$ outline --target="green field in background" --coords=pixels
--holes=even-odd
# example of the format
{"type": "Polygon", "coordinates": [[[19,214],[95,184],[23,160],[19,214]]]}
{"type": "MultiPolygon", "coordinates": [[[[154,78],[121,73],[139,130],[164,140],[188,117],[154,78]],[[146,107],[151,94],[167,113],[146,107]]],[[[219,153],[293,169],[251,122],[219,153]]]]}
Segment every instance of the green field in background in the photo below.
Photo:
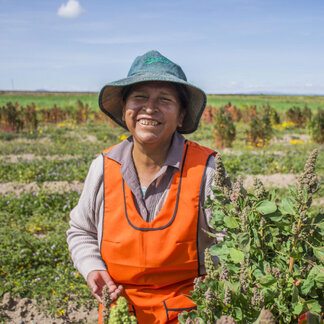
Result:
{"type": "Polygon", "coordinates": [[[99,110],[98,101],[98,93],[72,93],[68,92],[64,93],[50,92],[45,92],[41,93],[39,92],[21,93],[17,92],[17,94],[4,94],[0,92],[0,106],[4,106],[8,102],[17,103],[21,106],[26,106],[34,103],[36,107],[43,108],[52,108],[56,104],[59,108],[69,109],[77,107],[78,100],[82,101],[83,105],[88,104],[91,111],[99,110]]]}
{"type": "Polygon", "coordinates": [[[290,107],[294,106],[298,106],[302,108],[307,104],[313,111],[319,109],[319,108],[324,109],[324,96],[296,96],[274,95],[208,95],[207,104],[217,107],[223,106],[229,102],[233,105],[236,105],[237,108],[243,109],[251,105],[256,105],[259,109],[264,105],[269,104],[273,107],[279,112],[287,111],[290,107]]]}
{"type": "MultiPolygon", "coordinates": [[[[279,112],[283,112],[294,106],[298,106],[302,109],[306,104],[314,111],[320,108],[324,110],[324,96],[296,96],[274,95],[207,95],[207,104],[217,107],[222,106],[230,102],[239,108],[243,109],[250,105],[256,105],[259,109],[264,105],[269,104],[279,112]]],[[[40,108],[52,108],[55,103],[58,107],[72,109],[77,106],[77,101],[81,100],[83,104],[88,104],[91,112],[99,109],[98,104],[98,93],[49,92],[0,92],[0,107],[6,105],[6,103],[10,101],[14,103],[17,102],[21,106],[26,106],[34,102],[36,106],[40,108]]]]}

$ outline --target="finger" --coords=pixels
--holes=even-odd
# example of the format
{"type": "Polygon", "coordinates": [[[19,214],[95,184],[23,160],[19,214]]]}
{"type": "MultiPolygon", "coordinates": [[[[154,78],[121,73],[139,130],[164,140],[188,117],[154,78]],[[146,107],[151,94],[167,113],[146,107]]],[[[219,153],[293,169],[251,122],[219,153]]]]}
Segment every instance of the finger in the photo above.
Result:
{"type": "Polygon", "coordinates": [[[103,272],[101,275],[101,279],[103,280],[105,285],[107,285],[108,289],[108,290],[111,294],[115,289],[116,291],[117,287],[115,283],[110,276],[108,272],[103,272]]]}
{"type": "Polygon", "coordinates": [[[99,289],[100,288],[96,285],[95,281],[89,280],[88,282],[88,286],[92,294],[93,293],[98,293],[99,289]]]}
{"type": "Polygon", "coordinates": [[[90,289],[92,296],[100,303],[102,303],[102,301],[101,297],[97,292],[96,290],[92,290],[90,289]]]}
{"type": "Polygon", "coordinates": [[[101,302],[101,296],[100,298],[101,290],[100,285],[101,284],[97,285],[97,278],[96,273],[92,273],[92,274],[88,276],[87,284],[91,293],[95,298],[98,302],[101,302]]]}
{"type": "Polygon", "coordinates": [[[110,296],[111,300],[116,300],[121,294],[123,290],[123,286],[119,285],[118,288],[111,293],[110,292],[110,296]]]}

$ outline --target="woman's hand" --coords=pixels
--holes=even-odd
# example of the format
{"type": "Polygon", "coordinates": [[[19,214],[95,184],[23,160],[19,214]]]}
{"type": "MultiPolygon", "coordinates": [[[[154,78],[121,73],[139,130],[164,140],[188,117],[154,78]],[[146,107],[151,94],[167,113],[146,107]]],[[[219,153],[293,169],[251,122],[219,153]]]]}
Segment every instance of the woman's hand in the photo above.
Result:
{"type": "Polygon", "coordinates": [[[91,272],[90,272],[87,277],[87,284],[91,292],[91,293],[96,299],[99,303],[102,303],[102,290],[104,286],[107,286],[109,291],[111,300],[113,301],[117,299],[120,295],[123,289],[124,288],[120,285],[119,284],[118,288],[106,270],[95,270],[91,272]]]}

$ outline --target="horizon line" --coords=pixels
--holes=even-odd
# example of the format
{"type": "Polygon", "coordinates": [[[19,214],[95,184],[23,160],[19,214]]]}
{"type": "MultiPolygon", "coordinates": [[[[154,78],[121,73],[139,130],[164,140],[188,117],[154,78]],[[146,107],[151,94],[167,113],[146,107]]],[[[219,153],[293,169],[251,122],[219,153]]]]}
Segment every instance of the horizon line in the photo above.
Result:
{"type": "MultiPolygon", "coordinates": [[[[324,96],[324,94],[316,93],[305,93],[287,92],[265,91],[251,91],[247,92],[222,92],[218,93],[214,92],[212,93],[206,92],[206,96],[210,96],[214,95],[219,96],[228,96],[226,95],[235,96],[263,96],[261,95],[268,96],[324,96]]],[[[97,94],[101,91],[91,91],[81,90],[77,91],[73,90],[52,90],[39,89],[35,90],[0,90],[0,95],[12,93],[45,93],[43,94],[50,93],[55,93],[62,94],[66,93],[85,94],[97,94]]]]}

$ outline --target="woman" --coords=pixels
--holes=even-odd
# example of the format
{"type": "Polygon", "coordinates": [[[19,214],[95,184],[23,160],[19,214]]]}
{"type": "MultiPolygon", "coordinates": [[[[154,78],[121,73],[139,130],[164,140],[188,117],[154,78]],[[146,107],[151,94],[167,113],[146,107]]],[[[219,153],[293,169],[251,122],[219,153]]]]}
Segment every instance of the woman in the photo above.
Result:
{"type": "MultiPolygon", "coordinates": [[[[131,136],[120,144],[106,150],[92,163],[78,204],[71,213],[70,228],[67,233],[70,252],[76,267],[84,277],[94,297],[101,303],[102,287],[107,284],[113,300],[123,294],[128,301],[130,311],[134,311],[139,323],[177,323],[177,313],[196,307],[187,296],[192,289],[194,278],[205,273],[203,258],[204,249],[214,242],[205,232],[212,230],[209,226],[210,213],[202,208],[205,200],[210,193],[210,186],[215,172],[214,161],[215,152],[185,139],[181,134],[191,133],[196,130],[206,103],[206,96],[203,91],[187,82],[185,75],[180,67],[156,51],[151,51],[136,58],[131,67],[127,78],[106,85],[100,92],[99,103],[100,109],[121,126],[130,132],[131,136]]],[[[99,324],[102,319],[99,312],[99,324]]]]}

